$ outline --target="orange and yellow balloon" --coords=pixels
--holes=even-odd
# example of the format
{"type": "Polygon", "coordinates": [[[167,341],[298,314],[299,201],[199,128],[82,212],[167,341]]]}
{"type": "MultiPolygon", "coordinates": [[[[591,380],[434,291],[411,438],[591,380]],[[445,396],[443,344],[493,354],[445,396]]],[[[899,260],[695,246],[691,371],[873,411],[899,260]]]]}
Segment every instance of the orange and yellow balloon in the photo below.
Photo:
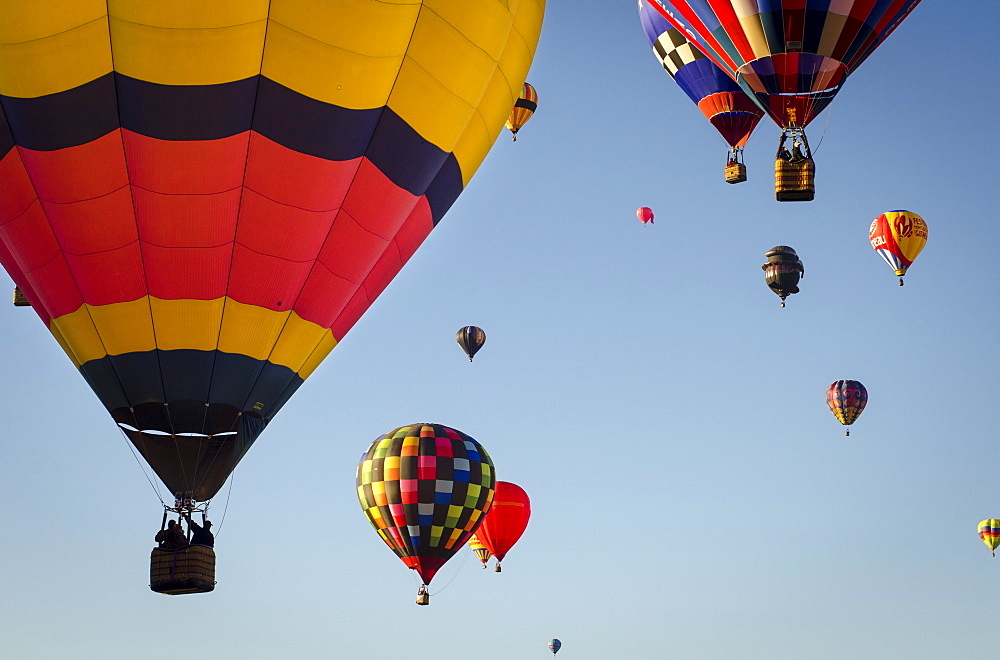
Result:
{"type": "Polygon", "coordinates": [[[995,550],[1000,544],[1000,519],[987,519],[980,522],[978,528],[979,537],[991,550],[995,557],[995,550]]]}
{"type": "Polygon", "coordinates": [[[872,222],[869,235],[872,246],[889,265],[900,278],[899,285],[903,285],[903,275],[925,246],[928,235],[927,224],[921,216],[907,210],[894,210],[882,214],[872,222]]]}
{"type": "Polygon", "coordinates": [[[482,563],[482,568],[485,569],[488,561],[492,555],[489,549],[478,538],[474,533],[470,538],[468,545],[473,552],[482,563]]]}
{"type": "Polygon", "coordinates": [[[516,141],[516,136],[518,132],[527,122],[531,117],[537,108],[538,96],[534,87],[526,82],[523,85],[522,92],[506,121],[505,127],[513,133],[512,141],[516,141]]]}

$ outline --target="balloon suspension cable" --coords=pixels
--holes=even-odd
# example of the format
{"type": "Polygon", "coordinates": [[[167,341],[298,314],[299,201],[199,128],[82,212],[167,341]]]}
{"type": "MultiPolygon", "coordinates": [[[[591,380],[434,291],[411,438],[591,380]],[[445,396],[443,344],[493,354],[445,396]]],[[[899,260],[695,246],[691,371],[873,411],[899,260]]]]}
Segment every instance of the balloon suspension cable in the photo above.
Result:
{"type": "MultiPolygon", "coordinates": [[[[214,534],[216,538],[221,531],[221,528],[224,523],[227,514],[235,476],[235,468],[229,477],[229,488],[227,493],[222,516],[220,522],[215,527],[214,534]]],[[[207,502],[206,504],[206,512],[207,510],[207,502]]]]}
{"type": "Polygon", "coordinates": [[[118,428],[132,454],[161,504],[166,508],[166,503],[161,494],[157,486],[150,477],[142,463],[136,454],[136,449],[123,429],[119,425],[118,428]]]}
{"type": "MultiPolygon", "coordinates": [[[[817,150],[819,149],[825,137],[825,135],[829,126],[832,112],[831,106],[828,106],[826,110],[827,117],[825,125],[819,141],[817,144],[816,149],[817,150]]],[[[812,155],[813,151],[810,151],[810,155],[812,155]]]]}
{"type": "Polygon", "coordinates": [[[438,595],[450,586],[458,576],[468,559],[471,552],[462,552],[462,559],[460,565],[454,572],[449,580],[439,589],[432,594],[428,591],[428,595],[438,595]]]}

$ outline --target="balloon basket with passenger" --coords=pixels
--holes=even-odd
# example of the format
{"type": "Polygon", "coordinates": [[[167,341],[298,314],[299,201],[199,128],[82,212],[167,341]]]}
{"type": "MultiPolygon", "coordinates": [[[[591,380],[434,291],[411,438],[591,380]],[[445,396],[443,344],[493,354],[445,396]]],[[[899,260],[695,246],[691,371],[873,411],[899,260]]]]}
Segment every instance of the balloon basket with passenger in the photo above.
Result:
{"type": "Polygon", "coordinates": [[[173,507],[164,505],[164,514],[160,532],[156,535],[157,547],[153,548],[150,558],[150,590],[169,595],[176,595],[212,592],[216,584],[215,576],[216,558],[214,550],[214,538],[210,530],[211,522],[207,520],[207,505],[201,505],[190,499],[177,499],[173,507]],[[192,513],[201,513],[202,524],[195,523],[192,518],[192,513]],[[182,526],[186,520],[188,527],[187,533],[182,526]],[[171,514],[175,514],[177,519],[170,518],[171,514]]]}
{"type": "Polygon", "coordinates": [[[778,202],[795,201],[813,201],[815,194],[815,166],[804,129],[793,125],[783,129],[775,161],[775,197],[778,202]],[[790,137],[792,141],[792,150],[786,148],[786,142],[790,137]]]}
{"type": "Polygon", "coordinates": [[[729,152],[725,169],[725,179],[727,183],[734,184],[747,181],[747,170],[743,160],[743,152],[742,148],[734,147],[729,152]]]}

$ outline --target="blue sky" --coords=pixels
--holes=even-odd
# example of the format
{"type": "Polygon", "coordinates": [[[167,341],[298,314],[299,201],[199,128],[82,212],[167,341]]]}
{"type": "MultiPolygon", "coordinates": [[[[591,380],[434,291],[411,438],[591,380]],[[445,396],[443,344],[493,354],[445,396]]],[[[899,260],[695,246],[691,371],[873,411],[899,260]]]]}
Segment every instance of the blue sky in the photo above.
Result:
{"type": "Polygon", "coordinates": [[[773,200],[773,157],[779,130],[763,122],[746,149],[750,181],[733,187],[722,182],[726,146],[650,54],[633,1],[550,2],[530,80],[539,92],[539,110],[514,143],[502,136],[465,192],[404,270],[262,435],[210,509],[218,530],[218,589],[203,596],[164,597],[147,590],[148,554],[160,521],[160,501],[108,415],[31,310],[1,307],[0,578],[0,655],[15,658],[172,658],[192,652],[219,658],[542,658],[552,636],[563,640],[562,658],[944,658],[978,654],[994,625],[999,564],[975,535],[979,519],[1000,516],[991,470],[998,457],[993,392],[999,307],[991,270],[1000,236],[994,206],[996,129],[987,114],[999,101],[992,2],[923,3],[850,80],[808,132],[818,160],[816,202],[782,205],[773,200]],[[520,484],[532,498],[532,522],[497,576],[463,551],[434,578],[430,607],[414,606],[415,578],[372,531],[354,496],[355,464],[373,439],[396,426],[425,421],[450,425],[475,437],[491,452],[500,479],[520,484]],[[930,240],[902,286],[868,244],[867,227],[879,213],[902,207],[924,216],[930,240]],[[806,266],[800,292],[781,310],[760,269],[768,248],[794,246],[806,266]],[[870,403],[848,438],[824,405],[824,389],[842,377],[864,382],[870,403]],[[453,340],[456,329],[469,323],[485,328],[488,341],[471,366],[453,340]],[[633,214],[642,205],[654,208],[657,224],[643,228],[633,214]]]}

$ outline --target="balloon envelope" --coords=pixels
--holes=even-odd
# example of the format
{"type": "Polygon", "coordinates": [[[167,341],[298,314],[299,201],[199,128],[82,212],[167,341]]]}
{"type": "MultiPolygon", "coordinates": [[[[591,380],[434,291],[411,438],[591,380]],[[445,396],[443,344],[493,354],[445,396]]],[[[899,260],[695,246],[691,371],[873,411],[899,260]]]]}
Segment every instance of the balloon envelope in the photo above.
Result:
{"type": "Polygon", "coordinates": [[[506,554],[519,539],[525,530],[530,517],[530,500],[526,492],[520,487],[510,482],[498,481],[496,485],[496,491],[491,509],[485,516],[476,534],[480,541],[500,563],[506,554]]]}
{"type": "Polygon", "coordinates": [[[477,326],[466,326],[457,331],[456,340],[471,362],[474,356],[482,347],[486,340],[486,332],[477,326]]]}
{"type": "MultiPolygon", "coordinates": [[[[718,131],[730,147],[743,147],[758,124],[764,113],[733,79],[691,43],[691,34],[673,26],[649,3],[641,0],[638,4],[640,20],[646,36],[656,58],[671,77],[718,131]]],[[[677,16],[676,11],[667,0],[658,0],[658,5],[677,16]]]]}
{"type": "Polygon", "coordinates": [[[912,212],[903,210],[895,210],[881,214],[871,224],[869,234],[871,245],[894,271],[901,278],[925,246],[928,236],[927,224],[922,217],[912,212]]]}
{"type": "Polygon", "coordinates": [[[652,210],[648,207],[641,207],[637,210],[636,214],[638,218],[644,225],[648,222],[649,223],[653,223],[654,215],[652,210]]]}
{"type": "Polygon", "coordinates": [[[982,541],[993,551],[1000,545],[1000,520],[996,519],[987,519],[980,522],[978,526],[978,534],[982,541]]]}
{"type": "Polygon", "coordinates": [[[783,307],[786,296],[799,292],[798,283],[804,271],[804,267],[795,250],[787,246],[776,246],[764,254],[768,261],[762,267],[765,273],[765,280],[770,289],[781,298],[783,307]]]}
{"type": "Polygon", "coordinates": [[[756,2],[716,0],[673,0],[671,10],[654,0],[644,0],[676,27],[690,29],[697,38],[696,42],[711,59],[743,87],[780,127],[805,126],[828,105],[848,77],[891,33],[921,0],[892,0],[857,2],[806,2],[802,0],[771,0],[756,2]]]}
{"type": "Polygon", "coordinates": [[[561,641],[558,639],[552,639],[548,646],[549,650],[555,655],[561,647],[561,641]]]}
{"type": "Polygon", "coordinates": [[[473,534],[469,540],[469,547],[481,562],[484,569],[491,555],[489,549],[480,541],[476,534],[473,534]]]}
{"type": "Polygon", "coordinates": [[[363,510],[380,537],[408,567],[416,570],[425,584],[429,584],[440,567],[466,543],[479,526],[492,503],[496,486],[495,470],[487,452],[476,440],[458,430],[438,424],[414,424],[395,429],[375,440],[362,458],[357,471],[357,493],[363,510]]]}
{"type": "Polygon", "coordinates": [[[830,410],[841,424],[849,426],[855,421],[867,405],[868,395],[866,388],[858,381],[852,380],[838,380],[831,384],[826,393],[826,401],[830,410]]]}
{"type": "Polygon", "coordinates": [[[168,3],[153,1],[79,3],[56,19],[52,4],[18,0],[0,4],[5,55],[0,62],[0,262],[124,432],[173,494],[203,501],[213,496],[262,430],[393,278],[462,191],[500,132],[528,71],[543,17],[539,4],[446,0],[392,4],[372,0],[276,2],[168,3]]]}
{"type": "Polygon", "coordinates": [[[529,84],[526,81],[523,85],[521,93],[509,115],[504,126],[512,132],[515,141],[518,132],[527,122],[537,109],[538,96],[536,90],[529,84]]]}

